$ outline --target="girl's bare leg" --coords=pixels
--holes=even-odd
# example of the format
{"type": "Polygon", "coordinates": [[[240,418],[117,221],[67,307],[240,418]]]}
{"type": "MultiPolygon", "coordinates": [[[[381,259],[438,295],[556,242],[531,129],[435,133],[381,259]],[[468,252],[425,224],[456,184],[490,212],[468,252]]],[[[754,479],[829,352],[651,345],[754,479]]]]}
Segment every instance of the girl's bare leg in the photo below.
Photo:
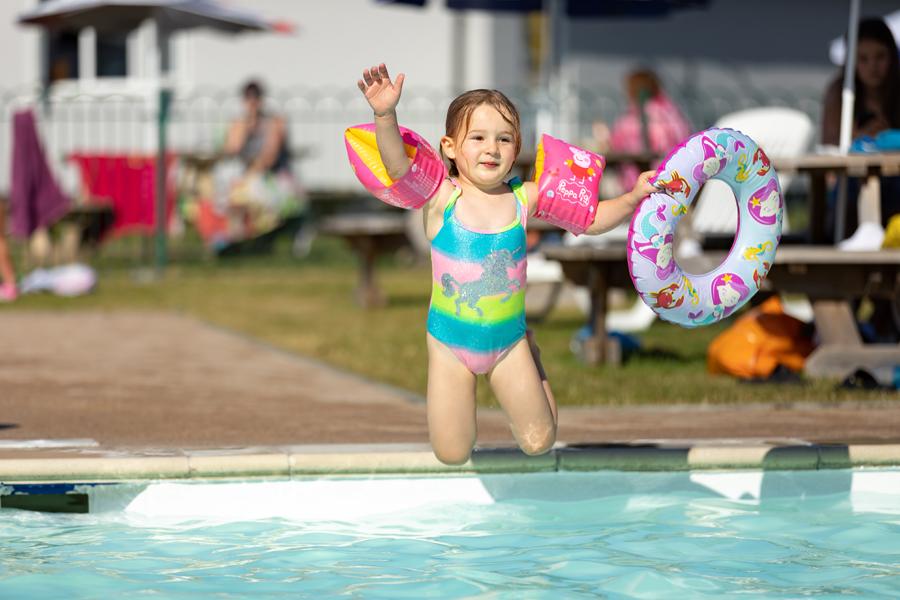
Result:
{"type": "Polygon", "coordinates": [[[556,401],[541,361],[541,351],[534,339],[533,330],[527,330],[526,335],[531,353],[533,358],[546,396],[549,403],[553,418],[554,424],[558,424],[558,411],[556,401]]]}
{"type": "Polygon", "coordinates": [[[430,440],[435,455],[442,463],[454,465],[463,464],[469,459],[477,434],[475,393],[476,387],[476,378],[447,347],[428,334],[427,343],[429,357],[427,395],[427,415],[430,440]]]}
{"type": "Polygon", "coordinates": [[[552,404],[552,395],[548,398],[549,385],[544,385],[527,339],[523,338],[497,364],[489,374],[488,378],[500,404],[509,417],[512,431],[520,447],[526,454],[535,455],[542,454],[550,450],[556,438],[556,421],[552,404]]]}

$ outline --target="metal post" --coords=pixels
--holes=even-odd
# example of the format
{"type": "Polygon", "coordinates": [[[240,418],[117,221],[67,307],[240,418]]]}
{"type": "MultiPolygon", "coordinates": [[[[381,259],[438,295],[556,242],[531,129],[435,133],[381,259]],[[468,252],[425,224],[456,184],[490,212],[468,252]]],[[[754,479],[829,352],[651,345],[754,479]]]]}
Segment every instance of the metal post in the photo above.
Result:
{"type": "Polygon", "coordinates": [[[156,222],[155,233],[155,264],[157,272],[160,276],[167,265],[167,209],[166,187],[167,171],[166,164],[167,130],[168,117],[172,96],[171,90],[162,86],[159,91],[159,99],[157,149],[157,154],[155,168],[155,217],[156,222]]]}
{"type": "Polygon", "coordinates": [[[167,250],[166,187],[167,175],[166,162],[167,140],[167,127],[172,96],[169,73],[170,60],[169,51],[169,32],[157,21],[155,27],[158,60],[157,71],[159,89],[158,96],[157,151],[155,166],[155,264],[157,276],[162,275],[167,263],[167,250]]]}
{"type": "MultiPolygon", "coordinates": [[[[848,153],[851,140],[853,124],[853,111],[855,100],[855,72],[860,0],[850,0],[849,26],[845,57],[841,112],[841,124],[839,142],[839,147],[842,154],[848,153]]],[[[835,219],[834,242],[837,243],[843,239],[846,219],[847,189],[847,175],[842,175],[839,183],[835,209],[835,219]]]]}
{"type": "Polygon", "coordinates": [[[842,94],[841,126],[839,142],[841,152],[845,154],[848,152],[851,140],[853,122],[852,118],[855,99],[855,73],[858,27],[860,0],[851,0],[850,7],[848,39],[845,56],[844,75],[842,94]]]}

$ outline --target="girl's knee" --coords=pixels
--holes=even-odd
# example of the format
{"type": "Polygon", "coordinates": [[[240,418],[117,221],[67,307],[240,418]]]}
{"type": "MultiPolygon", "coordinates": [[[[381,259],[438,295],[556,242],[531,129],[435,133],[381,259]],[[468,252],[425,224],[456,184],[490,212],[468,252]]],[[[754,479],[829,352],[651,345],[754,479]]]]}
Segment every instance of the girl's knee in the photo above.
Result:
{"type": "Polygon", "coordinates": [[[431,441],[433,452],[436,458],[441,462],[448,465],[461,465],[465,463],[469,460],[474,443],[474,441],[465,441],[453,439],[448,439],[442,440],[433,438],[431,441]]]}
{"type": "Polygon", "coordinates": [[[459,447],[442,447],[433,445],[433,452],[436,458],[441,462],[447,465],[456,466],[464,464],[469,460],[471,453],[471,447],[467,448],[459,447]]]}
{"type": "Polygon", "coordinates": [[[520,447],[524,453],[532,456],[544,454],[551,449],[556,440],[556,427],[552,425],[531,426],[517,436],[520,447]]]}

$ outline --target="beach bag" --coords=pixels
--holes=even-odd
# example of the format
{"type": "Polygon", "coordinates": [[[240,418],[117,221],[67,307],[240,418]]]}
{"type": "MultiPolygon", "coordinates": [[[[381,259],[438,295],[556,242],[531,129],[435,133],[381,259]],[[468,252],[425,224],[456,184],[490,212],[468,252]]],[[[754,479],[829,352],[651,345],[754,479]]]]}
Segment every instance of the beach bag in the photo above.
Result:
{"type": "Polygon", "coordinates": [[[712,374],[727,374],[743,379],[769,378],[780,366],[795,372],[802,371],[806,359],[814,348],[808,325],[802,321],[784,313],[780,298],[773,296],[740,318],[730,327],[714,339],[709,346],[707,356],[707,371],[712,374]]]}

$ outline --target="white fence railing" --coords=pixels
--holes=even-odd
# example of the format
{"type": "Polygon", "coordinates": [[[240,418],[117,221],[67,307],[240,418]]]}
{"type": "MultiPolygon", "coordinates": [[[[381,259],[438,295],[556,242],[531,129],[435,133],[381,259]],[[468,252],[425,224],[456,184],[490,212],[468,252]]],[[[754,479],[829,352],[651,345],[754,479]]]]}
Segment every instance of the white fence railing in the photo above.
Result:
{"type": "MultiPolygon", "coordinates": [[[[74,152],[97,152],[151,154],[155,151],[157,125],[156,102],[153,94],[53,95],[43,99],[35,93],[0,92],[0,195],[9,191],[12,144],[12,118],[15,111],[29,107],[37,109],[39,127],[47,158],[67,190],[77,190],[77,175],[64,157],[74,152]]],[[[310,190],[344,190],[357,188],[346,159],[342,136],[345,127],[371,119],[370,112],[357,90],[319,90],[306,88],[281,90],[268,100],[269,108],[288,118],[291,148],[302,150],[295,165],[302,180],[310,190]]],[[[176,152],[209,153],[221,146],[229,122],[240,114],[241,104],[231,90],[211,89],[175,97],[168,131],[169,147],[176,152]]],[[[691,98],[679,93],[673,94],[698,130],[711,124],[720,114],[760,105],[790,106],[806,112],[818,123],[820,90],[768,90],[739,95],[723,90],[706,90],[702,98],[691,98]]],[[[549,105],[561,107],[562,119],[558,126],[574,141],[583,143],[590,136],[591,124],[596,118],[611,122],[624,107],[618,90],[611,88],[580,89],[562,98],[549,98],[549,105]]],[[[436,143],[443,129],[446,108],[453,97],[448,93],[434,92],[416,93],[405,93],[401,107],[401,122],[436,143]]],[[[510,95],[522,113],[523,140],[534,140],[535,96],[525,89],[510,95]]]]}

